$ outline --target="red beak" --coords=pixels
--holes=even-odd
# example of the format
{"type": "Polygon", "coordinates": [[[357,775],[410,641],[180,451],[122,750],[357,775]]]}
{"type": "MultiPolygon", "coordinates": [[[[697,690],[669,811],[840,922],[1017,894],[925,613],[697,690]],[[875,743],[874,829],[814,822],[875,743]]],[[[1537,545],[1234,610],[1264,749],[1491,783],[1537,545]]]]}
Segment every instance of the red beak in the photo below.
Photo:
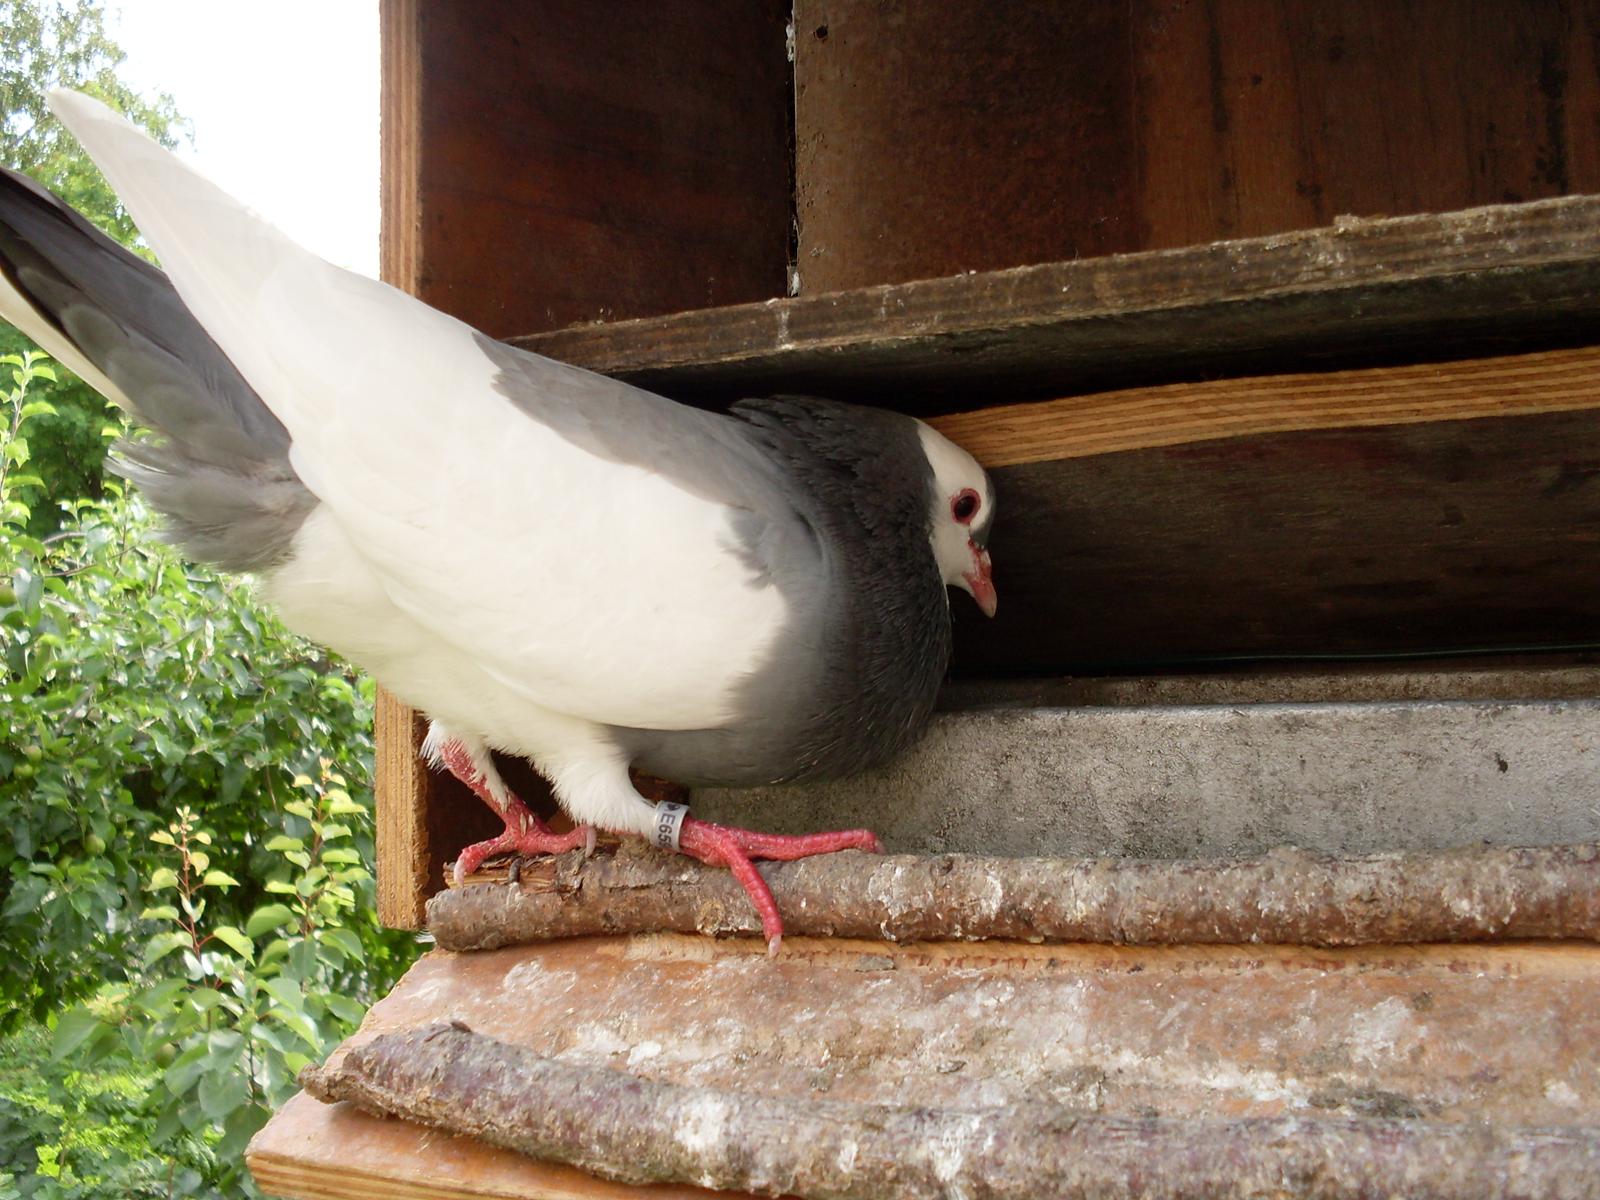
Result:
{"type": "Polygon", "coordinates": [[[997,606],[997,595],[992,581],[990,556],[986,550],[969,541],[969,547],[973,553],[974,569],[964,577],[976,602],[985,615],[992,618],[995,614],[997,606]]]}

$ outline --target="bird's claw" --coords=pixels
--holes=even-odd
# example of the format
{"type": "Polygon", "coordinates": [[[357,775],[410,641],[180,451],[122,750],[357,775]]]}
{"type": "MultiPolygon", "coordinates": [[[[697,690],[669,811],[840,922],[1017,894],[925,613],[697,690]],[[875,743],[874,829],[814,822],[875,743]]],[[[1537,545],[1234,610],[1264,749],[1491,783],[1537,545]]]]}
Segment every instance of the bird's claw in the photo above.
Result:
{"type": "MultiPolygon", "coordinates": [[[[595,832],[592,826],[580,826],[567,833],[556,834],[539,818],[531,815],[528,821],[518,821],[515,830],[508,821],[506,830],[496,837],[470,845],[462,850],[457,857],[453,871],[455,882],[458,886],[490,859],[509,853],[515,856],[534,856],[559,854],[582,847],[586,855],[592,853],[595,842],[595,832]]],[[[513,858],[513,871],[520,871],[518,860],[513,858]]]]}
{"type": "Polygon", "coordinates": [[[873,832],[863,829],[794,836],[767,834],[719,825],[686,816],[679,832],[679,850],[705,863],[726,866],[747,893],[760,918],[770,957],[775,957],[782,945],[783,923],[770,888],[751,859],[790,861],[851,848],[881,854],[881,845],[873,832]]]}

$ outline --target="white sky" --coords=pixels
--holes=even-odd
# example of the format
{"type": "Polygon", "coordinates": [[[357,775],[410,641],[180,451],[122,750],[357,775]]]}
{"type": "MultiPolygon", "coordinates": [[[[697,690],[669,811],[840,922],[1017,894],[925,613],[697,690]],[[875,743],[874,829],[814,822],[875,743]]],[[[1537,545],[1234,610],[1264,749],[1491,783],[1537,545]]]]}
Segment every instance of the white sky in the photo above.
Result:
{"type": "Polygon", "coordinates": [[[195,132],[193,149],[181,152],[220,186],[258,211],[299,243],[337,264],[375,277],[378,269],[379,179],[379,60],[377,0],[114,0],[106,5],[107,30],[128,54],[119,76],[142,93],[169,92],[195,132]]]}

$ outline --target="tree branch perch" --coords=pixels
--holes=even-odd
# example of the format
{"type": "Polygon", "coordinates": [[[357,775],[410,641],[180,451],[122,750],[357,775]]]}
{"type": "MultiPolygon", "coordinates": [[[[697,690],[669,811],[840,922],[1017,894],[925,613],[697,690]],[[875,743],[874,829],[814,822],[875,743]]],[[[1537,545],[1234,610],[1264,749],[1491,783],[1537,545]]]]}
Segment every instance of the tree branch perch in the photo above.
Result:
{"type": "Polygon", "coordinates": [[[791,1099],[667,1083],[553,1060],[449,1023],[385,1036],[350,1049],[337,1067],[306,1067],[300,1083],[324,1102],[342,1100],[631,1184],[668,1181],[763,1194],[854,1200],[895,1197],[1148,1197],[1155,1200],[1232,1195],[1293,1195],[1311,1198],[1405,1195],[1415,1198],[1536,1197],[1552,1200],[1589,1195],[1600,1170],[1600,1135],[1585,1128],[1538,1129],[1383,1119],[1139,1119],[1093,1115],[1041,1103],[961,1111],[791,1099]]]}
{"type": "MultiPolygon", "coordinates": [[[[893,941],[996,938],[1141,944],[1266,943],[1318,946],[1540,938],[1600,940],[1600,845],[1533,848],[1484,847],[1339,858],[1282,849],[1254,859],[1173,861],[1016,859],[969,856],[878,856],[849,852],[762,867],[791,934],[889,939],[893,941]]],[[[584,861],[575,854],[525,864],[516,883],[474,884],[435,895],[427,905],[428,928],[444,949],[475,950],[561,937],[651,932],[756,933],[760,926],[745,896],[726,871],[628,842],[620,851],[584,861]]]]}

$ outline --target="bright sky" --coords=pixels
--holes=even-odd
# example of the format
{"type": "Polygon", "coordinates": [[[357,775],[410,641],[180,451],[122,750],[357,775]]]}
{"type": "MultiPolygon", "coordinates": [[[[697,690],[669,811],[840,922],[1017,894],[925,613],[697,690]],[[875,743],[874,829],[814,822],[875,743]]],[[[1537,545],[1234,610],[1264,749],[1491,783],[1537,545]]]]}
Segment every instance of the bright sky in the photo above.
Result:
{"type": "Polygon", "coordinates": [[[108,30],[128,55],[120,75],[128,85],[142,92],[169,92],[194,129],[194,146],[182,152],[204,173],[306,247],[336,263],[375,277],[378,269],[379,183],[379,60],[377,0],[123,0],[106,5],[108,30]]]}

